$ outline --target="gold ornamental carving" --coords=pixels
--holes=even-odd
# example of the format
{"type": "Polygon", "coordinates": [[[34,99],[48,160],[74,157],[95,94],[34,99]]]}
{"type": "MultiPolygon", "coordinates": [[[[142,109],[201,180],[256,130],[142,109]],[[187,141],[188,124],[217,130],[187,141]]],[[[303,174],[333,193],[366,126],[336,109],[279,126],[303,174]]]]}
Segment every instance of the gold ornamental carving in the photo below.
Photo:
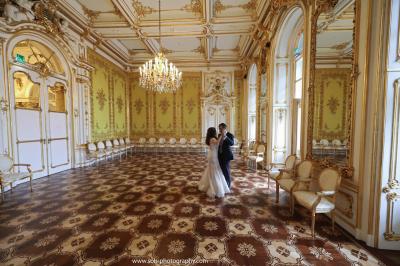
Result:
{"type": "Polygon", "coordinates": [[[191,2],[190,3],[185,5],[181,10],[187,11],[189,12],[193,12],[193,13],[201,15],[203,11],[203,7],[202,2],[201,0],[191,0],[191,2]]]}
{"type": "MultiPolygon", "coordinates": [[[[322,165],[333,165],[338,167],[343,178],[352,180],[354,172],[353,163],[353,155],[354,143],[353,145],[354,131],[355,93],[358,74],[358,48],[359,40],[358,38],[360,14],[360,0],[355,0],[354,5],[354,18],[353,31],[352,58],[350,80],[348,83],[348,89],[346,93],[346,112],[345,123],[346,127],[344,129],[347,142],[348,151],[344,160],[340,165],[333,160],[324,160],[322,161],[313,155],[314,123],[316,118],[314,118],[316,105],[315,99],[316,87],[317,40],[318,28],[318,22],[319,16],[323,13],[328,13],[332,11],[338,2],[338,0],[318,0],[314,3],[316,8],[312,16],[311,26],[310,63],[310,71],[309,86],[307,90],[309,110],[307,116],[307,151],[306,158],[316,161],[322,165]]],[[[282,3],[287,1],[278,1],[282,3]]],[[[334,106],[331,101],[330,105],[334,106]]]]}
{"type": "Polygon", "coordinates": [[[155,9],[151,8],[152,7],[145,6],[138,0],[133,0],[133,7],[135,10],[140,20],[141,19],[146,15],[149,14],[153,14],[151,13],[156,12],[155,9]]]}

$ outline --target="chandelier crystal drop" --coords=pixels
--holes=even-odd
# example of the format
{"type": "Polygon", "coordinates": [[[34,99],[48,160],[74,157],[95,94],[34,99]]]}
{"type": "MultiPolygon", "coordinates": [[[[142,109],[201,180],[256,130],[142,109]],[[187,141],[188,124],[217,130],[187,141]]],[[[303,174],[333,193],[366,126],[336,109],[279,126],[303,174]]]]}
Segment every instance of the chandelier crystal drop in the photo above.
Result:
{"type": "Polygon", "coordinates": [[[144,88],[149,91],[160,93],[176,92],[180,88],[182,81],[182,73],[178,69],[173,63],[169,63],[168,60],[162,52],[161,37],[161,5],[159,0],[159,37],[160,51],[154,59],[148,61],[139,68],[140,76],[140,85],[144,88]]]}

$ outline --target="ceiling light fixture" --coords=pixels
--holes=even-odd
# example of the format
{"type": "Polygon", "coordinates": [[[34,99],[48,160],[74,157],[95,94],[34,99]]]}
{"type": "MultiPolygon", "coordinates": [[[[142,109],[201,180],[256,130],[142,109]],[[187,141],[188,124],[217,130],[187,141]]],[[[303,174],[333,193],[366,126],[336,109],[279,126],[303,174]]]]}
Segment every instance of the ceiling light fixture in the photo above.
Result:
{"type": "Polygon", "coordinates": [[[164,56],[161,40],[161,0],[159,0],[159,48],[160,46],[159,52],[154,59],[148,61],[139,68],[140,74],[140,85],[144,88],[150,91],[160,93],[171,93],[175,92],[180,88],[182,81],[182,73],[178,69],[173,63],[168,63],[168,59],[164,56]]]}

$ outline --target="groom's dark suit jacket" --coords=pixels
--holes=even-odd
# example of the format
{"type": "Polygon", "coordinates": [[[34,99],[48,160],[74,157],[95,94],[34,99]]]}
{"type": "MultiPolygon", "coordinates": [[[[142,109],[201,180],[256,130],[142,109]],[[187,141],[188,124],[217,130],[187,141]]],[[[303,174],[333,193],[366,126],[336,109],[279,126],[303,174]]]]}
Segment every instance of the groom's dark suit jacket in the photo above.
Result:
{"type": "Polygon", "coordinates": [[[228,131],[225,139],[223,142],[222,147],[218,147],[218,155],[219,159],[226,161],[234,160],[232,151],[230,147],[234,145],[234,136],[230,133],[228,131]],[[220,152],[220,149],[222,149],[222,152],[220,152]]]}

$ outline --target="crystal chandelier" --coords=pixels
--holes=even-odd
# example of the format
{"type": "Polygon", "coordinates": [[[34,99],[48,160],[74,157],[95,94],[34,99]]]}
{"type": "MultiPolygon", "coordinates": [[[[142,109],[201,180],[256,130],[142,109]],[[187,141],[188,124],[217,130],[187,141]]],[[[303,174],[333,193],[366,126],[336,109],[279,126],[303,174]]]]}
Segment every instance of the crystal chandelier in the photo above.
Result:
{"type": "Polygon", "coordinates": [[[139,68],[140,74],[140,85],[147,90],[161,93],[168,92],[174,92],[181,87],[182,73],[172,63],[168,63],[168,60],[165,56],[162,51],[161,40],[161,5],[159,0],[159,37],[160,51],[154,59],[150,60],[144,64],[139,68]]]}

